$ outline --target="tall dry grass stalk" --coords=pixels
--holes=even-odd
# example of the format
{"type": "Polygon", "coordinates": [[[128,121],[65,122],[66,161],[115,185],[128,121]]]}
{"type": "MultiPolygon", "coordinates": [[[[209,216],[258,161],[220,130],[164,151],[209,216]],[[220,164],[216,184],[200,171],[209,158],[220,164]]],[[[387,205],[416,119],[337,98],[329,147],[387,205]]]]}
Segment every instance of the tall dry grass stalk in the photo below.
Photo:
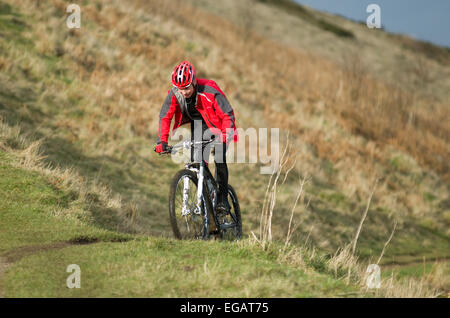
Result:
{"type": "Polygon", "coordinates": [[[353,252],[350,243],[342,248],[339,248],[332,257],[328,260],[327,264],[330,270],[334,273],[336,277],[340,277],[345,272],[347,273],[346,278],[348,284],[350,283],[350,279],[358,269],[358,260],[357,256],[355,256],[353,252]]]}
{"type": "MultiPolygon", "coordinates": [[[[367,202],[366,208],[362,216],[356,232],[354,238],[351,243],[346,245],[342,248],[339,248],[333,256],[328,262],[328,266],[334,271],[335,275],[337,275],[339,270],[346,270],[347,274],[346,279],[348,285],[352,276],[352,270],[357,270],[358,266],[358,259],[355,255],[357,242],[370,207],[370,204],[378,182],[378,177],[373,184],[372,190],[367,202]]],[[[386,247],[392,237],[393,233],[392,234],[385,246],[386,247]]],[[[382,255],[384,251],[384,247],[382,253],[382,255]]]]}
{"type": "Polygon", "coordinates": [[[377,185],[378,181],[377,178],[374,185],[370,195],[367,203],[366,208],[363,214],[353,240],[351,243],[351,250],[350,248],[350,244],[341,249],[332,257],[330,261],[330,265],[334,268],[335,273],[337,273],[337,268],[347,268],[347,277],[346,280],[349,285],[352,274],[352,270],[357,264],[357,258],[355,254],[357,242],[362,229],[363,224],[367,216],[371,201],[377,185]]]}
{"type": "Polygon", "coordinates": [[[288,135],[285,147],[279,163],[276,165],[276,169],[272,173],[267,186],[266,191],[264,198],[262,210],[260,219],[260,223],[259,242],[264,246],[272,242],[272,221],[273,213],[276,201],[277,190],[278,180],[282,172],[282,171],[288,160],[287,156],[288,148],[289,148],[288,135]]]}
{"type": "Polygon", "coordinates": [[[371,193],[368,199],[365,211],[364,212],[357,230],[354,238],[352,242],[352,247],[351,251],[354,256],[356,248],[356,247],[359,236],[364,222],[367,216],[372,198],[376,188],[378,182],[378,178],[377,178],[373,186],[372,192],[371,193]]]}
{"type": "MultiPolygon", "coordinates": [[[[279,190],[279,179],[283,171],[285,170],[283,179],[281,182],[280,186],[284,184],[289,174],[294,168],[297,162],[296,158],[293,160],[289,154],[289,132],[286,138],[286,144],[278,166],[271,175],[267,185],[260,217],[260,224],[259,239],[252,231],[251,233],[253,237],[264,249],[271,244],[273,239],[272,230],[272,220],[276,203],[277,194],[279,190]],[[289,161],[293,161],[288,168],[284,169],[286,167],[289,161]]],[[[294,218],[297,205],[300,198],[304,197],[304,187],[311,178],[304,176],[301,181],[291,211],[286,236],[284,243],[283,252],[287,249],[292,239],[292,235],[297,229],[300,223],[294,224],[294,218]]],[[[308,208],[309,200],[305,207],[308,208]]]]}
{"type": "Polygon", "coordinates": [[[395,232],[395,231],[397,224],[397,219],[394,224],[394,226],[390,236],[384,245],[381,253],[376,263],[377,264],[379,264],[384,254],[386,248],[392,239],[395,232]]]}
{"type": "MultiPolygon", "coordinates": [[[[300,225],[300,223],[296,224],[293,224],[293,221],[296,208],[298,201],[303,194],[304,196],[304,192],[303,189],[305,185],[309,180],[310,179],[305,176],[301,181],[299,189],[293,206],[291,212],[288,228],[284,245],[284,249],[286,249],[288,245],[289,245],[292,238],[292,235],[297,229],[300,225]]],[[[307,209],[310,201],[308,201],[305,208],[307,209]]],[[[287,177],[287,172],[286,175],[287,177]]]]}

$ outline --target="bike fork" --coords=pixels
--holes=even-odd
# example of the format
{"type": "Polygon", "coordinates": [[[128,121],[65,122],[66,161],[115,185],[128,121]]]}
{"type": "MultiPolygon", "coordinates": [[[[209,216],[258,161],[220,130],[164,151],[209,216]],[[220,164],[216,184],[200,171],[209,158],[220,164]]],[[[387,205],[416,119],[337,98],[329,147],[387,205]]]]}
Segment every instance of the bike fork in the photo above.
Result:
{"type": "Polygon", "coordinates": [[[184,177],[183,179],[184,183],[183,188],[183,199],[182,212],[182,216],[187,216],[190,212],[188,205],[189,195],[189,179],[188,177],[184,177]]]}
{"type": "Polygon", "coordinates": [[[201,207],[203,192],[204,171],[204,166],[202,165],[200,165],[200,167],[198,175],[198,185],[197,200],[196,211],[199,215],[201,212],[201,207]]]}

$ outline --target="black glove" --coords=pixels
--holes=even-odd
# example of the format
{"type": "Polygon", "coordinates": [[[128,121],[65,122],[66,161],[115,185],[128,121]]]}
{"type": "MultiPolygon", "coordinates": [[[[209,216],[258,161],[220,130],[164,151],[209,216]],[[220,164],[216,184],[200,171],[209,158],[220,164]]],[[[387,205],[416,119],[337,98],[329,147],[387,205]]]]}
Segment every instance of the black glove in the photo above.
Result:
{"type": "Polygon", "coordinates": [[[162,143],[158,143],[154,149],[155,152],[159,153],[163,153],[168,151],[168,144],[165,142],[160,142],[162,143]]]}

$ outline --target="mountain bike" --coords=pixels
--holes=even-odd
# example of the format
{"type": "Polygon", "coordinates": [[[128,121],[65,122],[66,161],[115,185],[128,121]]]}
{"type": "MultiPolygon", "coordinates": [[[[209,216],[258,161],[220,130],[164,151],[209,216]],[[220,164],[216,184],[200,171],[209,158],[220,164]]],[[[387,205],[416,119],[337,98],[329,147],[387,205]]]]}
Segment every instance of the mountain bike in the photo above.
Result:
{"type": "MultiPolygon", "coordinates": [[[[218,186],[216,180],[212,175],[205,160],[201,160],[201,162],[193,162],[192,157],[189,162],[185,164],[185,168],[176,173],[172,180],[170,188],[169,205],[169,209],[170,221],[174,235],[178,239],[199,239],[208,240],[212,234],[220,239],[233,240],[240,240],[242,233],[242,226],[240,208],[238,198],[235,191],[231,185],[228,185],[228,202],[231,208],[229,212],[225,214],[221,213],[216,213],[215,208],[218,202],[218,186]]],[[[173,146],[168,146],[167,152],[162,153],[173,155],[183,149],[187,149],[192,151],[196,147],[202,147],[214,141],[214,139],[207,141],[185,141],[180,144],[173,146]]]]}

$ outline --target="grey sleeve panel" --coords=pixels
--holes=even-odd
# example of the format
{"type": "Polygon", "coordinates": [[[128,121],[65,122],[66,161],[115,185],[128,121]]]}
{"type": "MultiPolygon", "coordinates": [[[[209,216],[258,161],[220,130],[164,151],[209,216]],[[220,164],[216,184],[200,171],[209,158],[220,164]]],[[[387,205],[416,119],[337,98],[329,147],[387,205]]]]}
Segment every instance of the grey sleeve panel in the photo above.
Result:
{"type": "Polygon", "coordinates": [[[203,93],[208,93],[216,95],[216,94],[220,94],[220,92],[214,88],[210,86],[206,85],[198,85],[198,88],[199,92],[203,93]]]}
{"type": "Polygon", "coordinates": [[[235,119],[233,110],[230,104],[224,95],[222,95],[219,91],[215,96],[218,105],[224,114],[225,113],[228,117],[229,115],[230,122],[230,126],[225,129],[229,129],[227,138],[230,140],[232,137],[234,133],[233,129],[235,128],[235,124],[234,123],[235,119]]]}
{"type": "Polygon", "coordinates": [[[161,109],[159,119],[158,135],[156,143],[158,144],[160,143],[161,129],[161,121],[167,114],[170,108],[172,99],[173,98],[173,94],[172,90],[171,90],[165,100],[161,109]]]}
{"type": "Polygon", "coordinates": [[[174,94],[173,93],[171,89],[163,104],[160,114],[160,119],[164,118],[167,114],[170,108],[172,99],[174,94]]]}
{"type": "Polygon", "coordinates": [[[234,121],[233,110],[230,104],[227,99],[221,92],[214,88],[210,86],[206,85],[202,85],[198,87],[201,92],[203,92],[213,94],[215,95],[215,98],[218,104],[222,111],[228,115],[229,115],[234,121]]]}
{"type": "Polygon", "coordinates": [[[225,115],[229,117],[230,121],[230,127],[225,128],[230,131],[229,132],[227,138],[231,139],[231,138],[234,133],[235,124],[234,123],[235,119],[233,110],[230,104],[225,96],[218,90],[210,86],[206,85],[199,85],[198,90],[199,88],[199,92],[204,93],[202,92],[207,93],[214,94],[217,104],[225,115]]]}
{"type": "Polygon", "coordinates": [[[234,119],[233,110],[230,104],[226,98],[226,97],[219,93],[216,95],[215,96],[217,103],[223,112],[230,116],[230,118],[233,122],[234,119]]]}

